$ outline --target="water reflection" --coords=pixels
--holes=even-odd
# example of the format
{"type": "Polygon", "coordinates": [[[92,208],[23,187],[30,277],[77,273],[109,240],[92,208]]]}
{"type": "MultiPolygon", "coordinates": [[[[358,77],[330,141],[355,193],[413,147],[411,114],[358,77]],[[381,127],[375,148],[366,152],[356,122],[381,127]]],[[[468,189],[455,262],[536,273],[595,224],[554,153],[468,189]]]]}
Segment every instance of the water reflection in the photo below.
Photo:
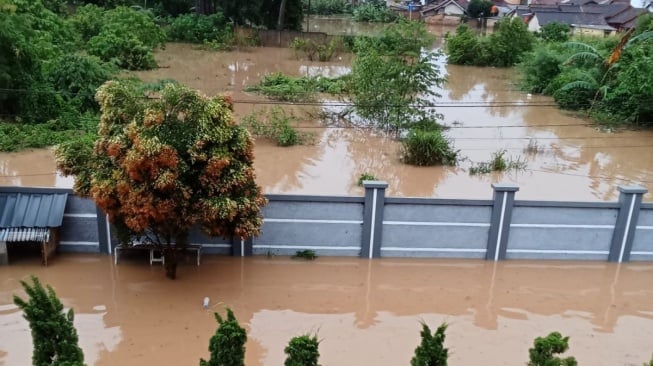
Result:
{"type": "Polygon", "coordinates": [[[653,337],[653,265],[632,263],[619,266],[610,263],[513,261],[494,263],[482,261],[388,259],[369,261],[352,258],[321,258],[312,262],[302,262],[284,258],[238,258],[206,256],[201,267],[194,266],[191,259],[180,269],[178,282],[166,280],[160,267],[148,265],[146,259],[113,265],[110,257],[96,255],[58,255],[51,266],[21,265],[0,267],[0,364],[27,364],[31,353],[29,329],[11,302],[11,295],[20,291],[18,280],[32,273],[53,286],[66,305],[75,308],[80,340],[90,365],[146,364],[195,364],[199,357],[207,357],[208,341],[216,326],[211,313],[229,305],[249,333],[246,365],[280,364],[284,345],[291,337],[316,330],[322,342],[320,347],[322,364],[367,364],[394,365],[406,363],[419,341],[419,321],[424,320],[434,326],[445,320],[450,324],[447,339],[454,363],[498,365],[524,363],[533,338],[555,330],[572,337],[572,352],[582,364],[601,365],[639,364],[650,357],[650,341],[653,337]],[[211,310],[204,310],[201,305],[204,295],[211,298],[211,310]]]}

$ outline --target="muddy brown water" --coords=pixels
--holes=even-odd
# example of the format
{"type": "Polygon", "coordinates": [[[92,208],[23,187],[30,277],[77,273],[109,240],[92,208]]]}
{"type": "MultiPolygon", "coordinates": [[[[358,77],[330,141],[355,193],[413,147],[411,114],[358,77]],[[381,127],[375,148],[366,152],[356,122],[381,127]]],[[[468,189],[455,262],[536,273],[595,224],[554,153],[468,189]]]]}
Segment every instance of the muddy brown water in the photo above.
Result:
{"type": "MultiPolygon", "coordinates": [[[[319,106],[294,105],[283,108],[295,117],[302,130],[314,133],[315,145],[282,148],[262,138],[257,139],[255,165],[259,182],[267,193],[338,195],[362,194],[356,183],[361,173],[369,173],[389,183],[388,195],[458,198],[490,198],[492,182],[513,182],[522,187],[516,197],[524,199],[601,201],[617,200],[617,185],[639,184],[653,191],[653,131],[626,131],[610,133],[598,130],[586,119],[568,114],[555,108],[551,98],[527,95],[516,89],[516,70],[507,69],[466,67],[447,65],[440,58],[439,63],[448,80],[436,102],[443,105],[436,110],[444,115],[444,122],[452,127],[447,133],[464,159],[458,167],[413,167],[402,164],[398,158],[399,142],[371,130],[326,125],[316,118],[323,109],[319,106]],[[480,176],[470,176],[468,170],[471,164],[489,160],[494,151],[506,150],[506,156],[528,162],[526,169],[480,176]],[[530,143],[537,148],[535,153],[524,151],[530,143]]],[[[258,48],[229,52],[204,51],[188,44],[168,44],[166,49],[155,54],[161,69],[135,74],[148,82],[169,77],[209,95],[224,93],[234,96],[237,119],[253,112],[272,109],[264,97],[242,91],[245,87],[256,84],[262,76],[272,72],[281,72],[291,75],[312,75],[339,76],[350,71],[351,55],[340,55],[331,63],[310,62],[297,57],[290,49],[258,48]]],[[[70,187],[73,180],[57,176],[51,151],[40,149],[10,154],[0,154],[0,184],[70,187]]],[[[340,25],[323,21],[314,25],[336,31],[340,25]]],[[[437,35],[448,29],[436,26],[430,30],[437,35]]],[[[650,192],[643,200],[653,201],[650,192]]]]}
{"type": "Polygon", "coordinates": [[[189,263],[180,267],[178,281],[165,280],[161,266],[150,267],[145,260],[133,259],[114,265],[108,255],[58,255],[49,267],[41,267],[37,260],[28,258],[0,269],[0,365],[28,365],[31,357],[31,341],[28,325],[12,302],[12,294],[23,295],[18,281],[33,273],[53,286],[66,307],[72,307],[76,313],[75,322],[88,365],[193,365],[202,357],[208,357],[208,341],[217,326],[211,313],[230,305],[248,333],[246,360],[247,366],[283,364],[283,347],[292,336],[315,331],[320,339],[321,365],[407,365],[419,340],[420,320],[434,327],[443,322],[449,323],[446,340],[452,365],[525,365],[534,338],[556,330],[571,337],[570,354],[576,356],[580,365],[641,365],[653,353],[653,265],[632,263],[619,265],[607,263],[514,261],[493,263],[483,261],[386,259],[370,261],[353,258],[319,258],[314,261],[300,261],[279,257],[242,258],[206,256],[199,268],[189,263]],[[211,310],[202,309],[202,300],[207,295],[211,300],[211,310]]]}

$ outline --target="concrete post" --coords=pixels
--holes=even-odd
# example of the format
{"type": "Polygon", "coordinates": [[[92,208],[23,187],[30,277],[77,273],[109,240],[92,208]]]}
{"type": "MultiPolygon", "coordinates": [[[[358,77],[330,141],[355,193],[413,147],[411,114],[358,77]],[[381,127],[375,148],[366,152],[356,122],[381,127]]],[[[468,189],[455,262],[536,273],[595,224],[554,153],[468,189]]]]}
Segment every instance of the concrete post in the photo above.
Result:
{"type": "Polygon", "coordinates": [[[620,195],[619,200],[620,206],[613,234],[608,261],[621,263],[629,261],[629,259],[638,219],[643,195],[647,193],[647,189],[640,186],[619,186],[620,195]]]}
{"type": "Polygon", "coordinates": [[[494,190],[493,199],[494,200],[486,253],[486,260],[491,260],[496,261],[505,259],[506,253],[515,194],[520,188],[513,184],[507,184],[491,184],[494,190]]]}
{"type": "Polygon", "coordinates": [[[0,241],[0,266],[3,265],[7,265],[8,263],[8,256],[7,245],[5,241],[0,241]]]}
{"type": "Polygon", "coordinates": [[[381,253],[382,233],[383,218],[385,199],[385,191],[388,185],[385,181],[364,181],[363,185],[365,189],[365,196],[363,218],[363,231],[361,249],[361,258],[367,258],[371,259],[380,257],[381,253]]]}
{"type": "Polygon", "coordinates": [[[236,256],[240,257],[251,256],[253,255],[253,238],[241,239],[234,236],[231,241],[232,248],[231,252],[232,256],[236,256]]]}
{"type": "Polygon", "coordinates": [[[96,213],[97,217],[96,219],[98,231],[99,252],[102,253],[112,254],[111,239],[110,231],[110,226],[107,215],[103,211],[103,210],[96,206],[96,213]]]}

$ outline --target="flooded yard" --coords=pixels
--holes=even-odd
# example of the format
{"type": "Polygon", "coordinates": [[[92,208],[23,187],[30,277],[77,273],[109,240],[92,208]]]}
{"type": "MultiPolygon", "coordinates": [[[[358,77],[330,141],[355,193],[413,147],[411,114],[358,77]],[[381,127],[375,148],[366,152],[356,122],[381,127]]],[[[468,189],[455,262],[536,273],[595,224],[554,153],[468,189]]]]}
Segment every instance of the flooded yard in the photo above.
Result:
{"type": "MultiPolygon", "coordinates": [[[[437,111],[444,115],[444,122],[451,127],[447,132],[463,158],[458,167],[415,167],[402,164],[398,158],[398,142],[377,132],[346,125],[325,123],[317,117],[325,108],[321,105],[283,105],[284,110],[297,117],[301,130],[314,133],[315,145],[284,148],[264,139],[257,139],[255,147],[257,179],[267,193],[338,195],[362,194],[356,183],[361,173],[369,173],[389,183],[388,195],[458,198],[487,198],[491,196],[490,182],[513,182],[522,187],[516,198],[528,199],[602,201],[617,200],[617,185],[639,184],[653,191],[653,131],[622,131],[610,133],[598,130],[589,120],[560,111],[549,97],[527,95],[518,90],[516,70],[512,69],[465,67],[448,65],[440,58],[441,70],[449,80],[440,91],[437,111]],[[527,169],[481,176],[469,176],[470,164],[490,160],[492,153],[505,149],[506,156],[527,161],[527,169]]],[[[262,47],[232,52],[205,51],[189,44],[169,44],[155,55],[161,68],[135,74],[145,80],[172,79],[210,95],[226,93],[233,96],[237,120],[254,111],[268,110],[274,106],[266,98],[242,91],[245,87],[255,85],[266,73],[279,72],[295,76],[308,75],[340,76],[350,71],[351,55],[343,54],[331,62],[311,62],[299,59],[288,49],[262,47]]],[[[37,150],[0,155],[0,184],[71,187],[72,180],[57,176],[51,150],[37,150]]],[[[333,33],[337,30],[363,32],[368,30],[343,28],[340,20],[321,21],[312,18],[310,27],[333,33]]],[[[437,26],[429,30],[438,35],[452,29],[437,26]]],[[[643,200],[653,202],[653,195],[647,194],[643,200]]]]}
{"type": "Polygon", "coordinates": [[[315,331],[320,340],[321,365],[407,365],[419,340],[420,320],[434,327],[443,322],[448,322],[447,341],[452,365],[525,365],[533,338],[557,331],[571,337],[569,354],[576,356],[580,365],[640,365],[651,357],[653,350],[653,265],[632,263],[619,265],[608,263],[511,261],[498,263],[456,260],[406,260],[386,259],[370,261],[351,258],[319,258],[315,261],[298,261],[280,257],[242,258],[207,256],[199,268],[190,264],[180,267],[178,281],[166,280],[159,266],[150,267],[143,261],[124,261],[114,266],[111,257],[100,255],[64,255],[57,256],[50,267],[41,267],[37,260],[24,259],[0,270],[0,365],[27,365],[31,356],[31,339],[27,323],[12,302],[12,294],[22,294],[18,281],[34,274],[53,286],[66,307],[74,307],[80,340],[88,365],[194,365],[202,357],[208,357],[208,342],[216,327],[212,312],[229,305],[248,332],[246,362],[247,366],[283,364],[283,347],[292,336],[315,331]],[[212,309],[202,309],[203,296],[210,296],[212,309]]]}

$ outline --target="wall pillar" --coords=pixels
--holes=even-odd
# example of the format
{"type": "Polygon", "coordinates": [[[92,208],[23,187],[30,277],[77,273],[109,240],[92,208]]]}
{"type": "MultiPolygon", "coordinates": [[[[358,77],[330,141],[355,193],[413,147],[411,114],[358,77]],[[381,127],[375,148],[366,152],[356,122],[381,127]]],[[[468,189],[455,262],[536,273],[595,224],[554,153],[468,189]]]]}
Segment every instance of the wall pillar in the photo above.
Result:
{"type": "Polygon", "coordinates": [[[236,237],[232,237],[231,242],[232,247],[231,254],[233,256],[241,257],[252,256],[253,254],[253,238],[241,239],[236,237]]]}
{"type": "Polygon", "coordinates": [[[363,231],[361,249],[361,258],[377,258],[381,256],[382,231],[385,200],[385,191],[388,185],[385,181],[364,181],[363,185],[365,189],[365,194],[363,218],[363,231]]]}
{"type": "Polygon", "coordinates": [[[621,263],[629,261],[641,204],[643,196],[648,190],[640,186],[618,186],[620,194],[619,200],[620,206],[613,234],[608,261],[621,263]]]}
{"type": "Polygon", "coordinates": [[[515,194],[519,189],[518,185],[501,183],[503,184],[491,184],[494,191],[493,198],[493,207],[490,225],[486,255],[486,260],[491,260],[496,261],[505,259],[512,215],[515,194]]]}
{"type": "Polygon", "coordinates": [[[4,241],[0,241],[0,265],[8,265],[8,256],[7,243],[4,241]]]}
{"type": "Polygon", "coordinates": [[[103,210],[96,206],[96,212],[97,218],[96,218],[98,233],[99,252],[102,253],[112,254],[111,237],[110,230],[110,226],[107,214],[103,210]]]}

